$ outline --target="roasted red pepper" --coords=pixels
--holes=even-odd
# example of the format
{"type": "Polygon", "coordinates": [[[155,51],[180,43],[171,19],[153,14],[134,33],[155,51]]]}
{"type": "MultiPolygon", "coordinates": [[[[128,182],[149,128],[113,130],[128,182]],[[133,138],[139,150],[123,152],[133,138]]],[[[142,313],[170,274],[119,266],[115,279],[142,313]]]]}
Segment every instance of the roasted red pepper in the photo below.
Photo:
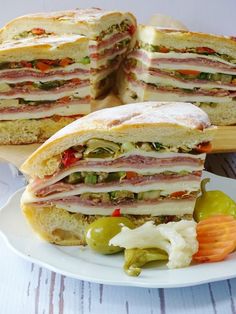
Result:
{"type": "Polygon", "coordinates": [[[32,68],[32,63],[27,61],[21,61],[20,63],[22,67],[32,68]]]}
{"type": "Polygon", "coordinates": [[[175,198],[181,197],[187,193],[186,191],[177,191],[172,193],[171,192],[170,197],[175,198]]]}
{"type": "Polygon", "coordinates": [[[126,178],[129,179],[137,178],[139,176],[138,173],[130,171],[127,171],[126,174],[126,178]]]}
{"type": "Polygon", "coordinates": [[[75,156],[76,150],[75,150],[72,148],[69,149],[63,152],[62,156],[62,160],[61,161],[65,168],[66,167],[67,167],[73,164],[77,161],[81,159],[75,156]]]}
{"type": "Polygon", "coordinates": [[[45,30],[46,29],[38,28],[33,28],[31,31],[32,34],[35,35],[42,35],[46,33],[45,30]]]}
{"type": "Polygon", "coordinates": [[[159,48],[159,52],[164,53],[166,53],[170,51],[167,47],[166,47],[163,46],[159,48]]]}
{"type": "Polygon", "coordinates": [[[197,47],[196,50],[197,53],[203,53],[212,54],[216,53],[213,49],[206,47],[197,47]]]}
{"type": "Polygon", "coordinates": [[[212,148],[212,146],[210,142],[204,142],[206,143],[202,143],[198,145],[196,149],[198,151],[196,152],[207,153],[211,152],[212,148]]]}
{"type": "Polygon", "coordinates": [[[121,215],[119,207],[118,209],[115,209],[112,214],[111,216],[114,217],[120,217],[121,215]]]}
{"type": "Polygon", "coordinates": [[[132,36],[135,32],[136,31],[136,27],[134,25],[130,25],[128,29],[129,34],[132,36]]]}

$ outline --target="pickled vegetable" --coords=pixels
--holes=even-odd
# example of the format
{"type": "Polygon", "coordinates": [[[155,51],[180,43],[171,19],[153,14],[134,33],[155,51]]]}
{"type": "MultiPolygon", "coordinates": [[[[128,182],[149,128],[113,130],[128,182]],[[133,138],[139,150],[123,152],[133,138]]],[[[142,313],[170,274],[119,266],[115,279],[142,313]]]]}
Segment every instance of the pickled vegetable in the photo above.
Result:
{"type": "Polygon", "coordinates": [[[115,200],[118,201],[127,200],[127,199],[131,200],[135,199],[135,194],[132,192],[125,190],[122,190],[118,191],[113,191],[109,193],[110,195],[111,200],[115,200]]]}
{"type": "Polygon", "coordinates": [[[89,247],[93,250],[99,253],[104,254],[113,254],[119,252],[123,250],[123,248],[116,246],[109,245],[109,241],[117,234],[120,232],[123,226],[127,226],[128,228],[132,229],[136,226],[128,218],[124,217],[103,217],[96,220],[87,227],[86,232],[86,241],[89,247]]]}
{"type": "Polygon", "coordinates": [[[138,199],[141,200],[149,200],[158,199],[160,195],[160,192],[162,191],[158,190],[150,190],[152,191],[139,192],[138,195],[138,199]]]}
{"type": "Polygon", "coordinates": [[[108,174],[108,176],[105,181],[108,182],[116,181],[120,181],[126,177],[126,172],[122,171],[118,172],[113,172],[108,174]]]}
{"type": "Polygon", "coordinates": [[[90,60],[89,56],[86,56],[79,60],[79,63],[81,63],[85,65],[88,64],[90,64],[90,60]]]}
{"type": "Polygon", "coordinates": [[[156,151],[158,151],[162,149],[164,149],[164,148],[163,144],[162,144],[158,142],[153,143],[155,142],[152,143],[152,144],[156,151]]]}
{"type": "Polygon", "coordinates": [[[87,173],[86,177],[85,175],[84,183],[87,184],[96,184],[97,182],[97,175],[93,173],[87,173]]]}
{"type": "Polygon", "coordinates": [[[193,257],[194,260],[201,263],[206,262],[217,262],[225,259],[229,254],[235,250],[236,246],[236,221],[234,217],[229,215],[216,215],[199,222],[196,229],[197,233],[197,239],[199,244],[199,248],[197,253],[193,257]]]}
{"type": "Polygon", "coordinates": [[[203,80],[209,79],[209,74],[204,72],[201,72],[198,77],[200,79],[205,79],[203,80]]]}
{"type": "Polygon", "coordinates": [[[124,254],[125,260],[124,267],[123,265],[124,270],[128,275],[133,276],[138,276],[141,272],[141,267],[150,262],[155,261],[168,260],[168,254],[164,251],[160,249],[156,248],[140,249],[133,248],[135,249],[126,249],[124,254]]]}
{"type": "Polygon", "coordinates": [[[125,142],[127,143],[123,143],[121,146],[121,151],[126,152],[127,152],[131,151],[135,149],[135,145],[134,144],[130,142],[125,142]]]}
{"type": "Polygon", "coordinates": [[[120,146],[117,144],[113,142],[105,140],[99,139],[89,139],[87,143],[87,148],[84,153],[85,157],[94,158],[101,158],[110,157],[112,156],[120,150],[120,146]]]}
{"type": "Polygon", "coordinates": [[[83,177],[82,177],[80,172],[76,172],[71,174],[63,180],[65,181],[65,182],[70,184],[74,184],[79,183],[83,181],[83,177]]]}
{"type": "Polygon", "coordinates": [[[140,148],[141,149],[148,152],[153,150],[153,148],[150,143],[143,143],[139,146],[140,148]]]}
{"type": "Polygon", "coordinates": [[[232,79],[232,75],[226,74],[221,74],[221,81],[224,83],[231,83],[232,79]]]}
{"type": "Polygon", "coordinates": [[[37,84],[37,87],[44,90],[48,90],[62,86],[64,83],[65,85],[65,81],[64,81],[54,80],[56,81],[40,82],[41,83],[37,84]]]}
{"type": "Polygon", "coordinates": [[[231,215],[235,217],[236,219],[236,205],[235,201],[230,198],[230,197],[220,190],[206,191],[206,184],[211,180],[208,178],[201,181],[201,189],[202,195],[197,198],[195,207],[194,212],[194,219],[198,222],[202,220],[212,216],[221,214],[226,215],[231,215]]]}

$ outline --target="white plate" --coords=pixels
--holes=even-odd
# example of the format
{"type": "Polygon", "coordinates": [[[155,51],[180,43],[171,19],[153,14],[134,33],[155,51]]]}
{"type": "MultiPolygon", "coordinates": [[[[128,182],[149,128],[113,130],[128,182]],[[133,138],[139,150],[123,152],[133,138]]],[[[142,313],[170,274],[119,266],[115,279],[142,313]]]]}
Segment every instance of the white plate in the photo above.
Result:
{"type": "MultiPolygon", "coordinates": [[[[28,260],[38,264],[51,270],[70,277],[93,282],[106,284],[126,286],[133,286],[153,288],[168,288],[189,286],[236,277],[236,253],[230,255],[228,259],[222,262],[214,263],[193,265],[189,267],[180,269],[168,270],[163,264],[156,268],[145,268],[139,277],[130,277],[125,274],[122,269],[123,259],[122,255],[103,256],[95,253],[87,248],[75,247],[62,247],[49,244],[38,238],[25,221],[20,209],[20,199],[23,189],[21,189],[14,194],[0,212],[0,232],[4,237],[9,247],[19,255],[28,260]]],[[[236,180],[226,178],[214,175],[204,171],[204,177],[211,177],[211,182],[208,187],[210,189],[219,189],[224,191],[233,198],[236,199],[236,180]]]]}

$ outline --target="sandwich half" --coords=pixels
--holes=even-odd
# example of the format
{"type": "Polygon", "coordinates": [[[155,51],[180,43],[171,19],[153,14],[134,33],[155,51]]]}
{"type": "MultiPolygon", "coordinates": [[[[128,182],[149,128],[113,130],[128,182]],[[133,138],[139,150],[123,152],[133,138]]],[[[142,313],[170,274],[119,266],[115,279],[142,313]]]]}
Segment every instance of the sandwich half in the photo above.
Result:
{"type": "Polygon", "coordinates": [[[91,68],[92,96],[95,98],[107,92],[113,86],[115,73],[126,53],[132,45],[133,38],[136,28],[136,19],[130,12],[106,11],[96,8],[90,9],[82,9],[45,13],[30,14],[15,19],[9,22],[0,32],[0,41],[18,40],[24,38],[46,37],[54,35],[62,36],[66,34],[74,34],[86,36],[90,40],[89,45],[89,53],[87,62],[91,64],[91,68]]]}
{"type": "Polygon", "coordinates": [[[200,188],[201,175],[204,165],[205,153],[210,150],[210,144],[213,129],[205,112],[190,103],[145,102],[126,105],[101,110],[90,114],[72,123],[55,134],[30,156],[20,169],[31,179],[22,197],[21,206],[25,216],[34,229],[41,237],[50,242],[63,245],[85,245],[84,232],[89,223],[101,216],[111,216],[114,210],[119,209],[121,214],[128,217],[138,226],[149,220],[160,223],[192,218],[196,198],[200,188]]]}
{"type": "Polygon", "coordinates": [[[184,101],[193,103],[201,108],[208,113],[211,123],[218,125],[231,125],[236,123],[236,41],[234,37],[228,37],[178,30],[159,29],[152,26],[139,25],[137,33],[137,40],[135,48],[127,57],[118,82],[118,86],[121,99],[126,103],[133,101],[184,101]]]}
{"type": "Polygon", "coordinates": [[[0,144],[24,144],[44,141],[61,128],[83,115],[90,113],[91,109],[90,102],[91,95],[90,86],[90,66],[87,61],[89,50],[89,42],[86,37],[79,35],[68,35],[58,37],[58,36],[27,38],[16,41],[10,41],[0,45],[0,144]]]}

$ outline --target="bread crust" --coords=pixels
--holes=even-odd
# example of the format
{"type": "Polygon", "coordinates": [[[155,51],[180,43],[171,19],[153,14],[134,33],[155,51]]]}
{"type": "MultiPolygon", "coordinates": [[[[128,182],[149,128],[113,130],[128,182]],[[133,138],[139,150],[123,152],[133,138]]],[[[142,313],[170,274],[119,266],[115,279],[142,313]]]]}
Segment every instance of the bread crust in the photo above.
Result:
{"type": "Polygon", "coordinates": [[[236,123],[236,102],[231,102],[233,103],[212,103],[214,104],[199,103],[195,104],[198,106],[208,114],[210,120],[213,125],[223,126],[230,125],[235,125],[236,123]]]}
{"type": "Polygon", "coordinates": [[[33,176],[38,175],[42,176],[45,168],[45,160],[61,153],[69,147],[82,144],[90,138],[101,138],[117,142],[137,142],[154,141],[173,146],[184,145],[190,145],[205,141],[211,140],[212,136],[211,132],[205,132],[206,129],[210,129],[210,123],[208,117],[202,110],[191,104],[185,103],[145,102],[120,106],[101,110],[92,113],[80,119],[75,121],[55,134],[30,156],[22,166],[21,170],[26,173],[33,176]]]}
{"type": "Polygon", "coordinates": [[[89,41],[86,37],[78,35],[68,35],[64,36],[56,36],[42,37],[28,38],[16,41],[12,41],[4,43],[0,45],[0,58],[1,62],[6,62],[27,60],[44,59],[59,59],[64,58],[69,56],[77,60],[89,54],[88,47],[89,41]]]}
{"type": "MultiPolygon", "coordinates": [[[[41,207],[33,206],[30,204],[21,204],[22,210],[28,222],[36,233],[43,239],[49,242],[60,245],[86,245],[85,236],[85,232],[88,225],[97,219],[102,216],[94,215],[95,216],[88,215],[84,215],[77,213],[70,213],[62,208],[58,208],[54,206],[47,206],[41,207]]],[[[156,217],[148,215],[143,216],[127,215],[128,218],[137,226],[139,226],[146,222],[150,220],[157,224],[163,223],[163,216],[156,217]]],[[[176,221],[183,219],[192,219],[192,215],[187,215],[181,216],[175,216],[176,221]]]]}
{"type": "Polygon", "coordinates": [[[11,21],[3,27],[0,33],[0,40],[2,41],[11,40],[16,35],[24,31],[28,31],[34,28],[42,28],[49,32],[54,32],[57,34],[82,34],[90,37],[91,40],[92,38],[112,24],[119,24],[125,19],[129,20],[132,24],[136,25],[136,19],[133,14],[129,12],[109,11],[102,10],[98,8],[93,8],[89,9],[81,9],[61,11],[46,13],[48,12],[32,14],[19,17],[11,21]]]}
{"type": "Polygon", "coordinates": [[[52,118],[37,119],[5,121],[0,121],[0,145],[7,145],[12,144],[17,145],[21,144],[42,143],[56,132],[67,125],[76,119],[73,117],[65,117],[57,118],[56,120],[52,118]]]}
{"type": "Polygon", "coordinates": [[[236,37],[230,36],[222,36],[218,35],[187,31],[183,30],[163,29],[152,26],[139,25],[137,34],[138,34],[137,40],[154,45],[158,45],[180,49],[196,47],[207,47],[212,49],[222,54],[226,54],[232,56],[236,58],[236,37]]]}

